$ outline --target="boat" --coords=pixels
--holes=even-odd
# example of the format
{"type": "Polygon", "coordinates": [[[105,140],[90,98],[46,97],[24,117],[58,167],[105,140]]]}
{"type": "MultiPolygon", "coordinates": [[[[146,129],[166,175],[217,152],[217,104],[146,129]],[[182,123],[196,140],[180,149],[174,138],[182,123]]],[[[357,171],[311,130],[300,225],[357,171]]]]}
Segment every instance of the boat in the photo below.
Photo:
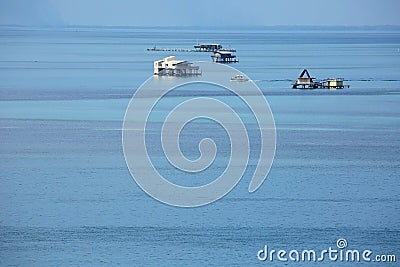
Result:
{"type": "Polygon", "coordinates": [[[248,81],[250,80],[243,75],[236,75],[230,78],[232,79],[229,80],[237,82],[243,82],[248,81]]]}

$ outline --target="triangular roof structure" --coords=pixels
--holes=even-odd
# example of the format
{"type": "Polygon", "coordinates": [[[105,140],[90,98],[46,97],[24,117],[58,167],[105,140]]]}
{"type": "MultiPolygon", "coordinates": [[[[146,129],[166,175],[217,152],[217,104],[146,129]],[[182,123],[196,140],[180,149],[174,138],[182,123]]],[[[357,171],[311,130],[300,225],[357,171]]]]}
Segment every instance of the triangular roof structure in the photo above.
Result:
{"type": "Polygon", "coordinates": [[[311,78],[311,77],[307,69],[305,69],[301,72],[300,77],[300,78],[304,78],[303,77],[306,73],[307,77],[307,78],[311,78]]]}

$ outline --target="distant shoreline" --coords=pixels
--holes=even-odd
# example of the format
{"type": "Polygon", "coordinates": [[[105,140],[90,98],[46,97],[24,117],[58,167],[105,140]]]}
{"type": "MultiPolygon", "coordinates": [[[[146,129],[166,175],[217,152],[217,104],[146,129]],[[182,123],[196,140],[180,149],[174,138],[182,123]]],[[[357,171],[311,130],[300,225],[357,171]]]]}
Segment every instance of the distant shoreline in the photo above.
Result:
{"type": "Polygon", "coordinates": [[[267,30],[283,30],[288,31],[297,30],[309,30],[338,31],[360,31],[383,30],[400,31],[400,25],[374,25],[352,26],[345,26],[339,25],[335,26],[321,25],[285,25],[263,26],[258,25],[250,26],[239,26],[241,25],[233,26],[184,26],[180,25],[174,26],[120,26],[98,25],[28,25],[6,24],[0,24],[0,28],[15,27],[30,28],[34,29],[38,28],[57,29],[67,29],[86,28],[90,29],[94,28],[109,29],[176,29],[189,30],[193,29],[198,30],[254,30],[258,31],[267,30]]]}

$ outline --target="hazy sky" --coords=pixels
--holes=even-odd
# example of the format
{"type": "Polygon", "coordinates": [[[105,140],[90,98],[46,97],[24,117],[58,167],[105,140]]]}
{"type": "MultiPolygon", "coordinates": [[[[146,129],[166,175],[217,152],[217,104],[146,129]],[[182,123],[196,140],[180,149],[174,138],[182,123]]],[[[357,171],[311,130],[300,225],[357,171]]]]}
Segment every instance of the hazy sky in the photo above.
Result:
{"type": "Polygon", "coordinates": [[[368,25],[400,25],[400,0],[394,0],[260,0],[187,0],[146,0],[142,1],[126,0],[0,0],[0,24],[39,25],[83,25],[132,26],[174,26],[178,25],[185,26],[247,26],[258,25],[262,26],[283,25],[347,25],[351,26],[368,25]]]}

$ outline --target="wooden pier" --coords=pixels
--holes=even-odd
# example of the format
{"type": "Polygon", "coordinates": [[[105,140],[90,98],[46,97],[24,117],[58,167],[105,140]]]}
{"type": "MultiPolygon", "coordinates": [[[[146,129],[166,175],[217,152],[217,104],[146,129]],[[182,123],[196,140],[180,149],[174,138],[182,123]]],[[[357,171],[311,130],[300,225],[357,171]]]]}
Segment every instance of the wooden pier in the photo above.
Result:
{"type": "Polygon", "coordinates": [[[164,48],[155,46],[148,48],[147,47],[147,51],[160,51],[179,52],[211,52],[213,53],[217,51],[236,52],[236,50],[234,49],[226,49],[221,46],[223,45],[217,44],[198,44],[193,46],[195,47],[191,49],[185,48],[164,48]]]}
{"type": "Polygon", "coordinates": [[[180,52],[203,52],[195,49],[176,48],[162,48],[154,46],[155,47],[147,48],[147,51],[163,51],[180,52]]]}

